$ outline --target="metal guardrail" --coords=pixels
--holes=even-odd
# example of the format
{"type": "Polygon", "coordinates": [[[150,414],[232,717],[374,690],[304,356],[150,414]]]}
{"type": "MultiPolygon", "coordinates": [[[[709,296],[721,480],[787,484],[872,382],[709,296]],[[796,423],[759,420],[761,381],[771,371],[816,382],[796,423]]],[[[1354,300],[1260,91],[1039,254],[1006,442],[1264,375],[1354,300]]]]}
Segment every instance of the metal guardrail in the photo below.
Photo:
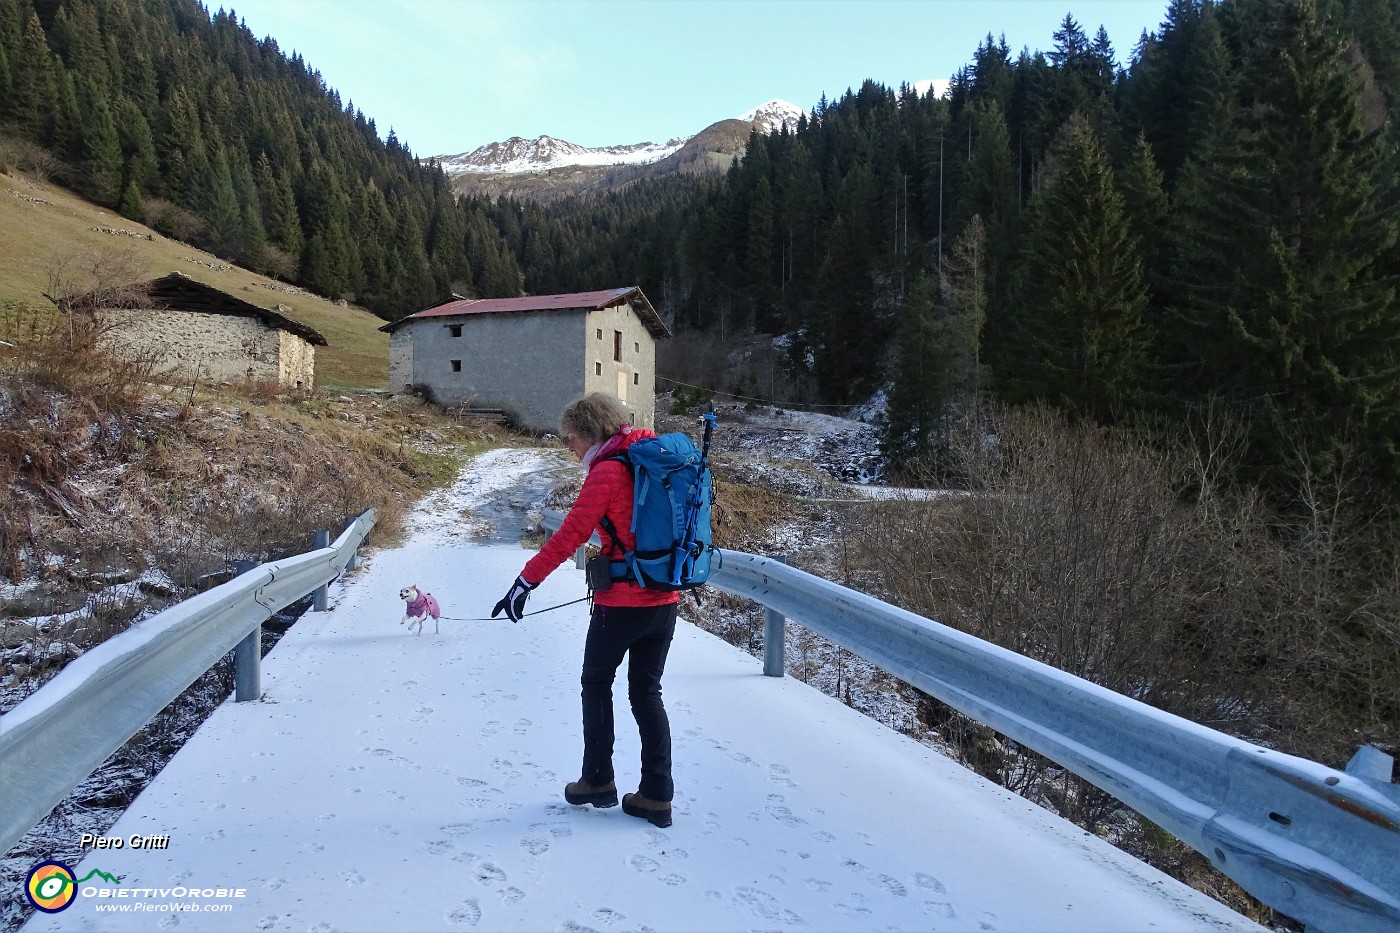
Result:
{"type": "MultiPolygon", "coordinates": [[[[308,553],[256,566],[227,582],[172,606],[75,658],[49,682],[0,718],[0,852],[6,851],[80,783],[195,680],[252,634],[274,613],[331,581],[343,570],[376,520],[372,509],[356,519],[333,544],[308,553]]],[[[259,652],[250,652],[255,664],[259,652]]]]}
{"type": "MultiPolygon", "coordinates": [[[[1362,748],[1343,772],[1240,740],[1116,693],[1042,663],[789,566],[774,558],[721,549],[722,560],[708,578],[713,588],[752,599],[766,608],[764,673],[782,675],[782,618],[791,619],[965,714],[1063,766],[1128,805],[1209,858],[1216,867],[1265,904],[1321,933],[1392,933],[1400,928],[1400,789],[1390,783],[1391,758],[1372,748],[1362,748]]],[[[563,513],[550,510],[541,522],[550,533],[558,529],[563,513]]]]}

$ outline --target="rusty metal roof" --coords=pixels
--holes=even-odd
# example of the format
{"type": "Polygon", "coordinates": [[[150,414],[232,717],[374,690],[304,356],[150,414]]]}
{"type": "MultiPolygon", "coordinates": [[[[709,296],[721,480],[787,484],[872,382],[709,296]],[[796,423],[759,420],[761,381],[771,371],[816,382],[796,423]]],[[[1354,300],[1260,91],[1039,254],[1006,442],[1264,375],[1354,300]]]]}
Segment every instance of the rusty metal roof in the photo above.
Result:
{"type": "Polygon", "coordinates": [[[381,331],[391,333],[406,322],[428,318],[461,316],[486,313],[523,312],[554,310],[598,310],[629,301],[653,337],[659,339],[668,338],[671,334],[638,286],[574,293],[509,298],[465,299],[454,296],[449,300],[407,316],[381,327],[381,331]]]}

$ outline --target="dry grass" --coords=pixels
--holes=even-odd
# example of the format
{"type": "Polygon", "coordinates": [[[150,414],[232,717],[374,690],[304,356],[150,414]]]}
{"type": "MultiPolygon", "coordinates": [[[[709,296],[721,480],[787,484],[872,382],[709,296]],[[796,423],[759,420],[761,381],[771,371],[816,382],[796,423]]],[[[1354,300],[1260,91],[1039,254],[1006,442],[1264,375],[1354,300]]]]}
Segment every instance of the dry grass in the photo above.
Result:
{"type": "Polygon", "coordinates": [[[341,305],[233,265],[210,254],[165,237],[146,226],[100,208],[55,185],[42,182],[16,169],[11,175],[0,174],[0,300],[0,325],[20,309],[51,316],[53,307],[45,296],[52,268],[73,255],[98,255],[113,251],[128,252],[146,279],[177,271],[258,306],[273,309],[281,303],[287,316],[318,331],[327,338],[329,346],[316,349],[316,382],[323,387],[385,388],[388,375],[388,336],[377,329],[386,322],[362,308],[341,305]]]}
{"type": "Polygon", "coordinates": [[[260,383],[214,394],[195,386],[148,386],[149,366],[103,355],[92,335],[66,318],[11,331],[10,346],[0,346],[0,474],[10,494],[0,522],[0,582],[23,585],[9,604],[0,604],[0,617],[27,618],[83,610],[72,619],[7,627],[0,635],[0,650],[28,645],[26,657],[6,656],[13,667],[40,677],[80,651],[123,629],[143,612],[228,579],[236,559],[263,561],[307,550],[317,528],[336,533],[368,507],[379,513],[374,539],[393,544],[402,533],[402,514],[425,492],[454,478],[464,458],[503,441],[494,425],[448,418],[414,398],[323,393],[297,398],[276,396],[260,383]]]}

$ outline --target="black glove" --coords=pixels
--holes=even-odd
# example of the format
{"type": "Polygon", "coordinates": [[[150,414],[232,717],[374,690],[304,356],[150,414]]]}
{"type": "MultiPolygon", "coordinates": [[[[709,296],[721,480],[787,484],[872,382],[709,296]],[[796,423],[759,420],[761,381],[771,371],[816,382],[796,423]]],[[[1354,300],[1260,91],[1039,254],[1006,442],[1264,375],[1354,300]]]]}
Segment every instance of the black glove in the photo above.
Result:
{"type": "Polygon", "coordinates": [[[491,613],[491,618],[495,618],[504,612],[511,621],[518,623],[524,614],[523,610],[530,592],[538,585],[527,582],[522,576],[518,576],[507,594],[496,604],[491,613]]]}

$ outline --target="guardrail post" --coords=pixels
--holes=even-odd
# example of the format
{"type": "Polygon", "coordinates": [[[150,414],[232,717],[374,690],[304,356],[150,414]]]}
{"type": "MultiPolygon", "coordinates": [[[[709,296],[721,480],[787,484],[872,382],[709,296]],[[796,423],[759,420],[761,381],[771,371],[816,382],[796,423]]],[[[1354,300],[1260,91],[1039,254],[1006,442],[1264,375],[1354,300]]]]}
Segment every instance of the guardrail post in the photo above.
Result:
{"type": "MultiPolygon", "coordinates": [[[[783,677],[785,670],[785,617],[774,609],[765,607],[764,620],[764,675],[771,677],[783,677]]],[[[787,562],[785,557],[776,555],[767,555],[768,559],[783,563],[787,562]]]]}
{"type": "MultiPolygon", "coordinates": [[[[312,610],[318,612],[323,612],[327,610],[328,600],[328,584],[323,584],[314,591],[312,610]]],[[[329,531],[320,530],[313,533],[313,548],[318,550],[328,547],[330,543],[329,531]]]]}
{"type": "Polygon", "coordinates": [[[1344,772],[1363,778],[1380,785],[1391,785],[1394,761],[1391,756],[1372,746],[1362,745],[1345,766],[1344,772]]]}
{"type": "MultiPolygon", "coordinates": [[[[243,702],[259,699],[261,695],[261,681],[260,670],[262,626],[261,622],[235,646],[235,681],[236,685],[235,702],[243,702]]],[[[236,575],[241,575],[259,566],[254,560],[238,560],[235,565],[236,575]]]]}

